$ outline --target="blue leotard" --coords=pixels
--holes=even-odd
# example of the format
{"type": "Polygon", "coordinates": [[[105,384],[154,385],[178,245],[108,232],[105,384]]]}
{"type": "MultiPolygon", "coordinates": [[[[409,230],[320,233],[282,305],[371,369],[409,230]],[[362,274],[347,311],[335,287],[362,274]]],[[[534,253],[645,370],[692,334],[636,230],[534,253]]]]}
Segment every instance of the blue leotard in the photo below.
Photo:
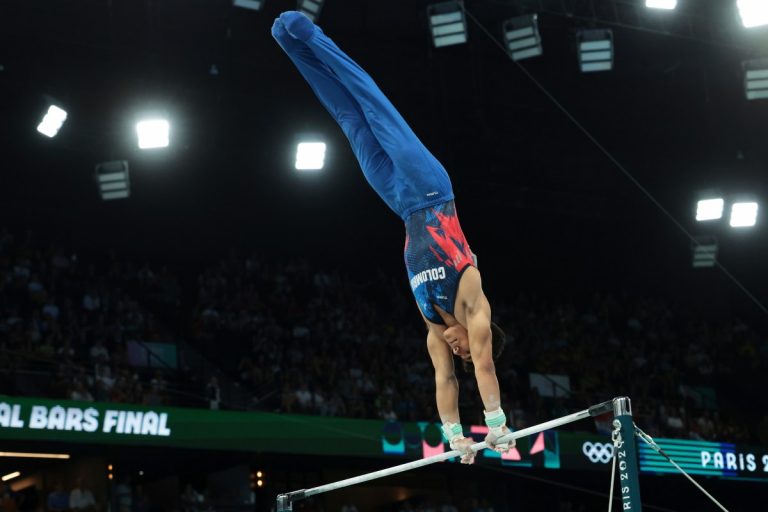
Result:
{"type": "Polygon", "coordinates": [[[453,314],[459,284],[462,274],[469,266],[473,266],[475,261],[460,226],[453,200],[413,212],[406,221],[406,240],[404,254],[412,291],[421,310],[429,321],[440,324],[445,323],[432,306],[436,305],[446,312],[453,314]]]}

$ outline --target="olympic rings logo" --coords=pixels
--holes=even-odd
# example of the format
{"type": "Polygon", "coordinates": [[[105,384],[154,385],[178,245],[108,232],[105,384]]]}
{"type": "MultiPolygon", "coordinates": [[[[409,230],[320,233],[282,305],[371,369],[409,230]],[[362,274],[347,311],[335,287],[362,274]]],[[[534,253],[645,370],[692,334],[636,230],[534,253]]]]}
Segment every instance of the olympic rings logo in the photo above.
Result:
{"type": "Polygon", "coordinates": [[[582,447],[583,454],[593,463],[601,463],[606,464],[612,459],[614,452],[614,446],[610,443],[599,443],[585,442],[582,447]]]}

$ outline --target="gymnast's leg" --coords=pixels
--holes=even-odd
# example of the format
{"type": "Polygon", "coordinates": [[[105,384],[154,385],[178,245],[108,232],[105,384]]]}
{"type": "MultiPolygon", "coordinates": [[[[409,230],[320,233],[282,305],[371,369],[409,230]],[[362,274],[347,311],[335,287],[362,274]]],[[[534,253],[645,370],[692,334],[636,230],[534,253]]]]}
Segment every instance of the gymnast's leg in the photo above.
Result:
{"type": "MultiPolygon", "coordinates": [[[[330,69],[358,104],[377,140],[393,161],[404,206],[423,206],[424,201],[434,203],[454,199],[448,174],[440,163],[421,142],[399,113],[378,87],[369,75],[303,14],[296,12],[282,13],[280,18],[288,32],[299,40],[304,41],[318,59],[330,69]]],[[[407,212],[401,212],[401,216],[407,216],[407,212]]]]}
{"type": "Polygon", "coordinates": [[[390,208],[397,212],[400,208],[396,196],[392,161],[376,139],[360,109],[359,104],[353,100],[349,93],[330,69],[316,57],[306,44],[290,35],[280,19],[276,19],[272,29],[272,35],[296,66],[326,109],[338,123],[347,137],[369,183],[390,208]]]}

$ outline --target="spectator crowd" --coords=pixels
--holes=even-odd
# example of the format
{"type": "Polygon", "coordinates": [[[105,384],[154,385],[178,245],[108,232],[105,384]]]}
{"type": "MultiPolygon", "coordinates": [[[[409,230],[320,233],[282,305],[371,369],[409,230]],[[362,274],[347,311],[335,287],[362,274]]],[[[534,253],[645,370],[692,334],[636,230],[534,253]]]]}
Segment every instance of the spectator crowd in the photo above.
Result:
{"type": "MultiPolygon", "coordinates": [[[[35,394],[76,400],[185,405],[406,421],[436,420],[433,373],[426,349],[424,328],[403,275],[374,272],[363,278],[313,263],[309,258],[278,258],[256,252],[241,254],[234,251],[217,263],[193,272],[132,262],[113,254],[83,259],[75,252],[36,240],[30,233],[19,237],[0,230],[0,393],[35,394]],[[156,342],[178,346],[178,363],[165,366],[138,364],[129,347],[156,342]],[[194,351],[207,361],[205,373],[185,363],[186,351],[194,351]],[[221,391],[227,382],[240,390],[237,400],[221,391]]],[[[508,344],[496,366],[510,423],[519,428],[624,394],[633,398],[636,420],[650,435],[743,442],[767,441],[768,418],[739,402],[750,398],[749,390],[764,377],[768,361],[768,339],[734,317],[726,321],[703,318],[658,298],[637,297],[614,291],[579,297],[545,297],[522,291],[510,297],[491,297],[495,321],[507,332],[508,344]]],[[[458,367],[462,421],[480,423],[483,413],[473,378],[458,367]]]]}

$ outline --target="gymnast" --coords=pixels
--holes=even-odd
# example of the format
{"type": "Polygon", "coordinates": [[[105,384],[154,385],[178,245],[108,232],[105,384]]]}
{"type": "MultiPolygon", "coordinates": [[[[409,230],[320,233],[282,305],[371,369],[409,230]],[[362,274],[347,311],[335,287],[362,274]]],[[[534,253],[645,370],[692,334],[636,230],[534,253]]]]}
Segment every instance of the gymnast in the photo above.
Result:
{"type": "Polygon", "coordinates": [[[405,223],[406,235],[404,257],[411,288],[427,328],[427,348],[435,370],[436,403],[444,434],[452,450],[462,451],[461,463],[471,464],[476,454],[469,448],[475,441],[464,437],[459,415],[458,400],[459,387],[454,367],[454,356],[460,358],[465,370],[474,373],[484,407],[485,422],[489,430],[485,440],[489,448],[504,454],[514,446],[514,442],[496,443],[498,439],[508,433],[494,363],[504,347],[505,334],[491,319],[491,308],[481,286],[481,276],[459,223],[450,179],[444,167],[426,148],[368,74],[302,13],[291,11],[281,14],[272,27],[272,35],[301,73],[323,105],[338,123],[350,142],[365,177],[374,190],[405,223]]]}

